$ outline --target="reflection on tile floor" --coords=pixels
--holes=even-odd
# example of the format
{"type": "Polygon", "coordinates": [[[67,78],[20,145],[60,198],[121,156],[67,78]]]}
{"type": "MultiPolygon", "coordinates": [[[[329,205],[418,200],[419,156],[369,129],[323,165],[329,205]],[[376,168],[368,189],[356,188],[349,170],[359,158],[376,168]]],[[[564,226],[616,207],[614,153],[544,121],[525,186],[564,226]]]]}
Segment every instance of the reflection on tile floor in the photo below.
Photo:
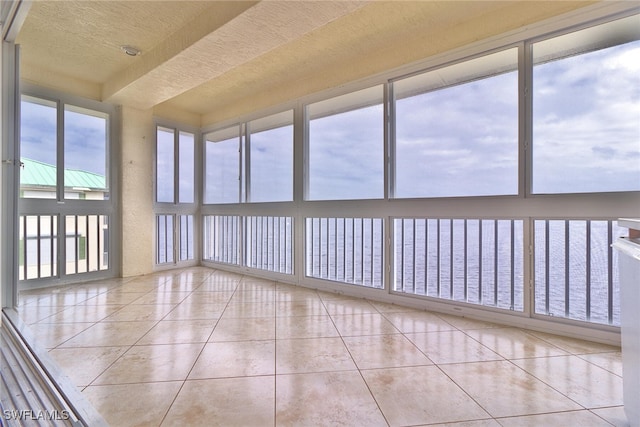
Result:
{"type": "Polygon", "coordinates": [[[622,376],[620,348],[374,302],[203,268],[191,268],[126,279],[120,279],[21,293],[18,311],[41,345],[46,348],[76,386],[113,426],[253,426],[335,426],[406,426],[429,425],[466,426],[627,426],[622,405],[622,376]]]}

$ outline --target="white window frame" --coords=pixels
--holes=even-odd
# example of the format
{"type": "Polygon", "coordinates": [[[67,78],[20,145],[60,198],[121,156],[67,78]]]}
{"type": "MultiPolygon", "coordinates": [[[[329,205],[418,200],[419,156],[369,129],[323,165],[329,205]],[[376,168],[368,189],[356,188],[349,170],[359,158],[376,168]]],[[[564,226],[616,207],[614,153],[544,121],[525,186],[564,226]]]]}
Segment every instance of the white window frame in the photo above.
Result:
{"type": "Polygon", "coordinates": [[[153,152],[154,160],[153,196],[154,230],[153,236],[154,258],[154,271],[162,270],[179,267],[188,267],[198,265],[201,254],[200,223],[199,219],[200,199],[201,190],[198,179],[201,169],[198,157],[201,136],[199,130],[189,126],[160,119],[155,119],[154,146],[153,152]],[[174,183],[173,202],[157,202],[157,133],[159,129],[173,131],[174,143],[173,147],[174,151],[173,163],[174,171],[174,183]],[[179,142],[181,133],[193,134],[193,169],[194,173],[193,192],[193,203],[179,202],[179,179],[180,157],[179,142]],[[170,261],[160,263],[158,250],[159,246],[158,225],[158,217],[163,216],[171,216],[173,225],[173,249],[172,254],[174,258],[170,261]],[[193,259],[180,260],[180,244],[181,240],[180,217],[185,215],[193,217],[193,259]]]}

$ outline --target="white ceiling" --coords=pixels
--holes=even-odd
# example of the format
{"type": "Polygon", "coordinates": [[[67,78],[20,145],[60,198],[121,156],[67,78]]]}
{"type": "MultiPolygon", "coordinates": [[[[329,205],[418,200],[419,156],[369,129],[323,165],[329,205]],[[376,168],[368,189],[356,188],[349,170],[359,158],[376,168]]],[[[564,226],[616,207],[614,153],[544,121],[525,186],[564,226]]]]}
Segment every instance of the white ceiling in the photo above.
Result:
{"type": "Polygon", "coordinates": [[[34,1],[16,41],[22,46],[21,73],[26,81],[102,100],[144,109],[160,106],[206,117],[234,100],[255,97],[256,105],[260,103],[260,92],[283,92],[283,97],[300,95],[301,91],[292,92],[292,87],[306,86],[307,91],[318,90],[362,77],[368,73],[435,53],[440,49],[462,44],[590,3],[586,2],[419,1],[291,1],[267,0],[259,2],[239,1],[74,1],[34,1]],[[127,56],[121,50],[121,45],[133,45],[143,53],[136,57],[127,56]]]}

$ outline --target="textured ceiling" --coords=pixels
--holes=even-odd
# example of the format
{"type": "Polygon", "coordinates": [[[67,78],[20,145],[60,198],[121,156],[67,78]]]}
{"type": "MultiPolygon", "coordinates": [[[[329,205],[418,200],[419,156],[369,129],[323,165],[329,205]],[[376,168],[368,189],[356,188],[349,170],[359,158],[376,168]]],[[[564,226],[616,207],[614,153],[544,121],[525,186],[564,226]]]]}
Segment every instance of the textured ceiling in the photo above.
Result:
{"type": "Polygon", "coordinates": [[[22,76],[25,81],[66,91],[79,95],[142,109],[157,108],[184,112],[201,117],[204,122],[215,120],[221,109],[243,100],[258,107],[334,86],[461,45],[583,6],[590,2],[424,1],[260,1],[34,1],[16,41],[22,46],[22,76]],[[128,57],[119,49],[123,44],[141,48],[142,54],[136,57],[128,57]]]}
{"type": "Polygon", "coordinates": [[[153,3],[141,1],[34,1],[16,42],[23,46],[22,55],[23,67],[36,67],[46,69],[56,73],[97,83],[104,83],[113,75],[131,65],[136,59],[123,55],[119,46],[130,44],[136,46],[144,52],[148,51],[212,6],[210,3],[200,1],[182,2],[169,1],[153,3]]]}

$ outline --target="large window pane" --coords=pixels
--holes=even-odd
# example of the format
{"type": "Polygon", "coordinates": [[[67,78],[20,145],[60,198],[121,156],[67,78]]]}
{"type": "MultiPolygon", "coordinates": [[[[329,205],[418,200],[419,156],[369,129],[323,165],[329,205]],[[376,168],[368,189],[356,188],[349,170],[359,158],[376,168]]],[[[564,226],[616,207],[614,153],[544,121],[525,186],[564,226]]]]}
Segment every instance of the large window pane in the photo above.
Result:
{"type": "Polygon", "coordinates": [[[157,202],[161,202],[174,203],[174,158],[175,154],[174,149],[174,131],[158,127],[157,132],[156,172],[156,198],[157,202]]]}
{"type": "Polygon", "coordinates": [[[565,193],[631,191],[640,190],[640,60],[640,18],[635,16],[534,44],[533,51],[535,64],[533,72],[533,171],[532,192],[537,193],[565,193]]]}
{"type": "Polygon", "coordinates": [[[23,96],[21,104],[21,160],[23,164],[20,174],[20,196],[27,198],[43,198],[56,199],[57,171],[57,108],[56,103],[35,98],[23,96]]]}
{"type": "Polygon", "coordinates": [[[179,203],[194,203],[194,185],[195,179],[194,164],[194,135],[186,132],[179,132],[179,169],[178,173],[179,177],[179,203]]]}
{"type": "Polygon", "coordinates": [[[518,194],[518,91],[517,48],[505,51],[439,69],[395,82],[394,89],[396,99],[395,198],[501,195],[518,194]]]}
{"type": "Polygon", "coordinates": [[[293,201],[293,111],[288,111],[283,113],[250,122],[249,127],[251,132],[250,139],[250,202],[258,202],[293,201]]]}
{"type": "Polygon", "coordinates": [[[369,199],[383,198],[384,194],[384,162],[383,158],[384,138],[384,129],[383,89],[381,85],[372,88],[309,105],[307,111],[309,119],[309,145],[308,188],[307,199],[312,200],[369,199]]]}
{"type": "Polygon", "coordinates": [[[109,198],[108,185],[107,127],[108,122],[106,114],[70,106],[66,106],[64,117],[64,153],[65,171],[64,175],[65,199],[81,199],[104,200],[109,198]]]}
{"type": "Polygon", "coordinates": [[[236,127],[229,129],[210,133],[205,136],[205,203],[238,203],[240,200],[240,159],[239,154],[240,144],[239,129],[236,127]]]}

